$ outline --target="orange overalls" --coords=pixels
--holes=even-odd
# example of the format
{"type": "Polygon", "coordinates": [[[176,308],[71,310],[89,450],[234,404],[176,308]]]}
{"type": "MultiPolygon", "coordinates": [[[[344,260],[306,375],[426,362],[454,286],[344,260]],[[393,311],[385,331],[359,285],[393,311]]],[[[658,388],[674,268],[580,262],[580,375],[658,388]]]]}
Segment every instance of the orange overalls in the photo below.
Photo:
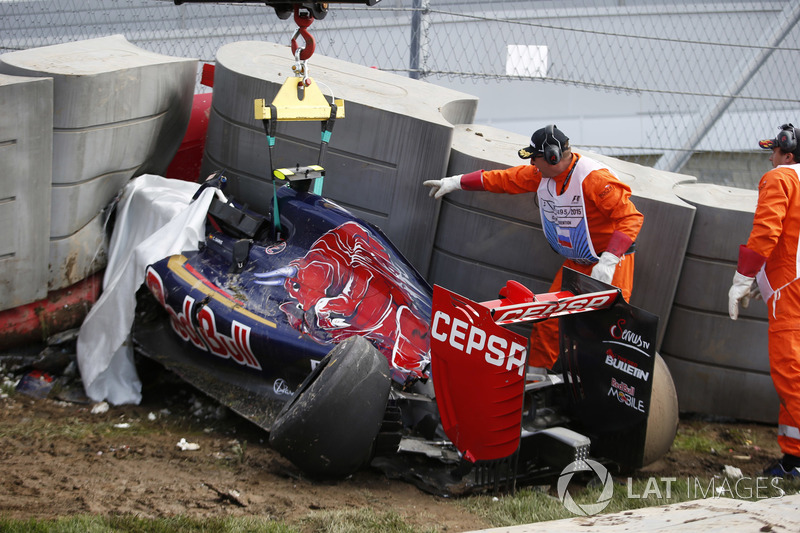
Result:
{"type": "MultiPolygon", "coordinates": [[[[582,177],[583,202],[592,245],[597,255],[607,250],[621,258],[611,283],[620,289],[624,298],[629,301],[633,284],[634,262],[633,254],[624,255],[626,250],[612,250],[608,248],[616,233],[624,234],[624,241],[631,243],[636,239],[643,222],[643,217],[630,200],[631,188],[619,180],[606,168],[597,168],[582,177]]],[[[501,170],[481,171],[483,190],[498,193],[516,194],[537,191],[544,178],[534,164],[528,164],[501,170]]],[[[531,336],[531,347],[528,361],[530,366],[552,368],[559,356],[558,325],[557,320],[546,320],[534,324],[531,336]]],[[[573,159],[566,171],[552,179],[556,191],[561,191],[565,181],[581,156],[573,153],[573,159]]],[[[585,264],[566,259],[562,265],[590,276],[594,264],[585,264]]],[[[561,268],[550,286],[550,292],[561,291],[561,268]]]]}
{"type": "MultiPolygon", "coordinates": [[[[762,296],[767,304],[769,320],[768,333],[768,347],[771,376],[780,401],[778,442],[784,454],[800,456],[800,281],[800,250],[798,245],[800,238],[800,165],[777,166],[763,175],[759,183],[758,202],[754,217],[753,227],[747,243],[747,249],[767,259],[756,276],[762,296]]],[[[740,256],[740,260],[749,253],[746,249],[740,256]]]]}

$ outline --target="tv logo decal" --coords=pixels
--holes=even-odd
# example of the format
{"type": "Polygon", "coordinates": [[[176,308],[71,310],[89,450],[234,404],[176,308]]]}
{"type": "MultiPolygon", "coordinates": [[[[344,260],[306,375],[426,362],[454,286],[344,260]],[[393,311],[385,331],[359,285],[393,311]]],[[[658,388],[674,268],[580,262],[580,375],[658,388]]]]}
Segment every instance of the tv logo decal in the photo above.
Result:
{"type": "Polygon", "coordinates": [[[613,493],[613,480],[611,476],[603,465],[590,459],[574,461],[565,467],[561,473],[557,485],[557,490],[559,499],[566,509],[576,515],[589,516],[599,513],[609,504],[613,493]],[[567,489],[570,482],[575,472],[589,471],[590,470],[595,473],[603,484],[603,489],[596,503],[590,504],[578,504],[572,497],[567,489]]]}

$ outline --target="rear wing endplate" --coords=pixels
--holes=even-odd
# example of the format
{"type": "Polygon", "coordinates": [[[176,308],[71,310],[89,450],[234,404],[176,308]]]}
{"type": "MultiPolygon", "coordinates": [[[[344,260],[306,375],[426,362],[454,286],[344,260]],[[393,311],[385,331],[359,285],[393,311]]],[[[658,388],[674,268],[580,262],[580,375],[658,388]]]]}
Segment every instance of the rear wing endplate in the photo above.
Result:
{"type": "Polygon", "coordinates": [[[448,437],[463,455],[470,462],[496,460],[512,456],[519,447],[527,358],[527,338],[502,326],[527,321],[537,321],[609,308],[620,299],[620,290],[598,282],[597,291],[580,294],[568,290],[536,295],[515,282],[510,282],[499,292],[506,298],[483,302],[476,302],[440,286],[434,286],[431,332],[431,371],[443,428],[448,437]]]}

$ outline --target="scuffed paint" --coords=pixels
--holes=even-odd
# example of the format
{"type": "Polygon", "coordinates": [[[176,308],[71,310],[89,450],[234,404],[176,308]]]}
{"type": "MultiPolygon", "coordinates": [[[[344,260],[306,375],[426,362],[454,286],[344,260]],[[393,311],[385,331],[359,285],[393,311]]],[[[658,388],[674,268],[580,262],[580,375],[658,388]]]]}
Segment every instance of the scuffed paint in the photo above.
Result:
{"type": "Polygon", "coordinates": [[[97,300],[101,291],[103,272],[88,277],[69,287],[49,292],[45,298],[28,304],[0,312],[0,351],[22,345],[44,341],[51,335],[80,326],[92,306],[97,300]]]}

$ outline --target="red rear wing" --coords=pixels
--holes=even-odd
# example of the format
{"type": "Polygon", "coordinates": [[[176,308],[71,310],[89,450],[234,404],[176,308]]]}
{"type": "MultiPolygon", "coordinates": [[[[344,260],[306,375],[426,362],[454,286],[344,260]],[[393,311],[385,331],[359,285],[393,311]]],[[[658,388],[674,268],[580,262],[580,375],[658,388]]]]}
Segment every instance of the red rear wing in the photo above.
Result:
{"type": "Polygon", "coordinates": [[[508,285],[501,293],[510,295],[507,299],[477,303],[439,286],[434,286],[431,332],[431,372],[444,431],[465,458],[471,461],[502,459],[515,453],[519,445],[527,358],[527,338],[504,328],[502,324],[539,320],[607,308],[614,304],[619,294],[617,289],[577,295],[567,291],[537,295],[521,291],[516,283],[512,291],[508,285]]]}
{"type": "Polygon", "coordinates": [[[508,303],[504,300],[496,300],[480,304],[489,308],[492,317],[496,324],[503,325],[527,321],[540,320],[584,312],[608,308],[616,301],[619,291],[615,289],[586,294],[576,295],[568,291],[541,294],[534,297],[534,301],[521,303],[508,303]]]}

